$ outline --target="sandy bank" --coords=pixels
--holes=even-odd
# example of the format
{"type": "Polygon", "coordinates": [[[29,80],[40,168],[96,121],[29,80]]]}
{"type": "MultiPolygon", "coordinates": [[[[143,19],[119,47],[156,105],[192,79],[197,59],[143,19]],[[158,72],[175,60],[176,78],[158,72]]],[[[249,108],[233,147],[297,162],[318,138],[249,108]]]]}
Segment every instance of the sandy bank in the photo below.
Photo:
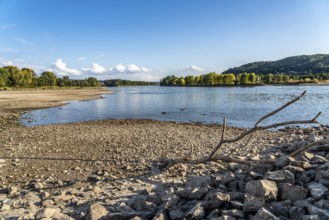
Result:
{"type": "Polygon", "coordinates": [[[0,91],[0,112],[16,112],[35,109],[45,108],[58,106],[64,104],[63,102],[75,100],[90,100],[100,98],[101,95],[110,93],[111,90],[104,88],[84,88],[80,89],[68,89],[46,90],[39,89],[31,90],[33,89],[24,90],[20,90],[0,91]]]}

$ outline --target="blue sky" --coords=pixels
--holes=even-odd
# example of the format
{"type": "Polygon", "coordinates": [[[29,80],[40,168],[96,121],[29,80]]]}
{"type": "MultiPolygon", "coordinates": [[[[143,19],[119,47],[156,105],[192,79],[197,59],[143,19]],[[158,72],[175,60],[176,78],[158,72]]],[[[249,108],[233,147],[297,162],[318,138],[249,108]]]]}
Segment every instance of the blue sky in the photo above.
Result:
{"type": "Polygon", "coordinates": [[[295,55],[323,53],[329,53],[329,0],[323,0],[0,0],[0,64],[32,68],[38,73],[47,70],[52,70],[58,75],[68,75],[72,78],[84,78],[90,76],[95,76],[100,79],[120,78],[136,80],[157,80],[169,74],[184,76],[189,74],[198,75],[214,71],[219,73],[228,68],[255,61],[275,60],[295,55]]]}

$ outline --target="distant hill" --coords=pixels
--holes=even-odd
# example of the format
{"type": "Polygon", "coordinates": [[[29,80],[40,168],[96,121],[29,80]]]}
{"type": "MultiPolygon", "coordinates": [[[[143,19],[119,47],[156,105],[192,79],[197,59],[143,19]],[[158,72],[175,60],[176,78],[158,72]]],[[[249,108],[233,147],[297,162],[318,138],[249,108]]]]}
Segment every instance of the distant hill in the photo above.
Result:
{"type": "Polygon", "coordinates": [[[240,73],[249,72],[247,73],[253,72],[259,75],[271,73],[274,74],[284,73],[289,74],[303,75],[307,75],[311,73],[315,74],[320,73],[329,73],[329,54],[317,54],[313,55],[305,55],[288,57],[280,60],[274,61],[264,61],[249,63],[238,67],[230,68],[222,73],[232,73],[236,74],[240,73]]]}

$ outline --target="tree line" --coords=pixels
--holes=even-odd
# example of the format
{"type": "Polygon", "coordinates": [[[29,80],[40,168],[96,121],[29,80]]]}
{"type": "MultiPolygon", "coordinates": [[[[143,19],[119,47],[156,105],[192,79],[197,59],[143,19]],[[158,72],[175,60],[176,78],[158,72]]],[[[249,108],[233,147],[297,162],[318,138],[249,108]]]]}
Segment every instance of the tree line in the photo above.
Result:
{"type": "Polygon", "coordinates": [[[324,73],[304,75],[273,74],[257,75],[254,73],[245,73],[235,74],[231,73],[225,74],[219,74],[212,72],[207,74],[196,76],[189,75],[185,77],[177,77],[174,75],[167,76],[160,80],[160,86],[205,86],[228,85],[257,85],[265,84],[300,83],[316,83],[320,80],[329,80],[329,73],[324,73]]]}
{"type": "Polygon", "coordinates": [[[158,83],[156,82],[137,81],[124,80],[120,79],[119,79],[112,79],[108,80],[105,80],[104,83],[105,86],[113,87],[120,86],[145,86],[154,85],[158,85],[158,83]]]}
{"type": "Polygon", "coordinates": [[[39,77],[32,69],[26,68],[19,69],[18,67],[14,66],[5,66],[0,68],[0,87],[35,87],[54,86],[65,87],[69,86],[88,87],[93,87],[100,86],[100,84],[96,78],[92,77],[82,80],[75,80],[71,79],[67,76],[63,76],[63,78],[59,78],[52,72],[48,71],[42,72],[39,77]]]}

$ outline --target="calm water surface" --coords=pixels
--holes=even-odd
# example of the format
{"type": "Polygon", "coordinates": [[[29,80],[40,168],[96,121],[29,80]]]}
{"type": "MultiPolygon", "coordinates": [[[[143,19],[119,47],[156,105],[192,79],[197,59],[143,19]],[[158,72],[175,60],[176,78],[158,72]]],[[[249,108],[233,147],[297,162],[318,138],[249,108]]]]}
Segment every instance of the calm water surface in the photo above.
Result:
{"type": "Polygon", "coordinates": [[[195,122],[214,123],[222,123],[223,117],[226,116],[228,125],[243,127],[251,127],[255,121],[265,114],[275,109],[305,90],[307,90],[306,96],[288,108],[263,123],[266,124],[283,120],[295,120],[310,119],[320,111],[323,113],[318,120],[324,124],[329,124],[329,86],[273,86],[251,87],[215,87],[211,88],[195,87],[168,87],[150,86],[148,87],[124,87],[110,88],[115,92],[112,94],[104,95],[102,99],[81,102],[75,101],[61,107],[52,108],[32,111],[22,116],[21,122],[27,126],[77,122],[104,119],[133,118],[153,119],[164,121],[195,122]]]}

